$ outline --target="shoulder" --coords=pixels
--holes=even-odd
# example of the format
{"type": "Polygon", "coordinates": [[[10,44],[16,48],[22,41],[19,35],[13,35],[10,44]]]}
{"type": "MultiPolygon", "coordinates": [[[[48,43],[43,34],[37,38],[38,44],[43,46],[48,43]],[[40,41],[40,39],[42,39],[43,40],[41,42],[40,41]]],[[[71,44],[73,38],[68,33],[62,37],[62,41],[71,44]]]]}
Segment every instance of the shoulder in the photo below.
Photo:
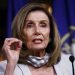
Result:
{"type": "MultiPolygon", "coordinates": [[[[17,64],[14,71],[14,75],[19,75],[17,74],[22,75],[24,74],[25,75],[26,72],[26,75],[31,75],[30,72],[30,71],[27,65],[23,64],[17,64]]],[[[0,64],[0,75],[4,75],[5,69],[6,69],[7,61],[5,60],[6,61],[1,61],[0,64]]]]}
{"type": "Polygon", "coordinates": [[[59,63],[55,65],[55,67],[58,73],[59,72],[61,72],[63,74],[68,75],[72,75],[72,65],[69,59],[70,55],[70,54],[61,53],[61,59],[59,63]],[[62,71],[60,71],[60,70],[61,70],[62,71]]]}
{"type": "Polygon", "coordinates": [[[71,64],[70,59],[69,61],[69,57],[72,55],[70,54],[61,53],[61,59],[60,63],[62,63],[66,64],[66,66],[69,64],[71,64]],[[67,64],[65,63],[69,63],[67,64]]]}
{"type": "Polygon", "coordinates": [[[30,71],[27,65],[23,64],[17,64],[14,72],[14,75],[19,75],[17,74],[22,75],[31,75],[30,71]]]}
{"type": "Polygon", "coordinates": [[[0,63],[0,75],[4,75],[5,70],[7,62],[6,60],[2,61],[0,63]]]}
{"type": "Polygon", "coordinates": [[[7,61],[5,60],[3,61],[1,61],[0,64],[0,71],[4,71],[6,67],[7,61]]]}

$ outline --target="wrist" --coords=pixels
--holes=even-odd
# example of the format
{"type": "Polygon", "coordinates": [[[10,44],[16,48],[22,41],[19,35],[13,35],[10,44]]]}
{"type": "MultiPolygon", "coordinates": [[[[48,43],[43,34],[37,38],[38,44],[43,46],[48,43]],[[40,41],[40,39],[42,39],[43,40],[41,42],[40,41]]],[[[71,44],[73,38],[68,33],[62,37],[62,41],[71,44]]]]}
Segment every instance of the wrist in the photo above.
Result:
{"type": "Polygon", "coordinates": [[[7,64],[11,66],[16,66],[17,62],[13,61],[7,61],[7,64]]]}
{"type": "Polygon", "coordinates": [[[16,64],[8,62],[7,61],[6,69],[4,75],[13,75],[16,65],[16,64]]]}

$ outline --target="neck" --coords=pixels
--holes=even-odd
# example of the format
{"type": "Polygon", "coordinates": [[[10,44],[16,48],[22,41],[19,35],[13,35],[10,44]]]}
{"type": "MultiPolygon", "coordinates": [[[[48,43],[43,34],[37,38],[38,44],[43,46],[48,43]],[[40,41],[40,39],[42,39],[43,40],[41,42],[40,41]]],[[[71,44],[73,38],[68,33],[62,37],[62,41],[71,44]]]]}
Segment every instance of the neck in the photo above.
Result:
{"type": "Polygon", "coordinates": [[[30,54],[34,56],[41,57],[43,57],[45,54],[45,50],[35,51],[37,50],[33,51],[35,50],[31,50],[30,54]]]}

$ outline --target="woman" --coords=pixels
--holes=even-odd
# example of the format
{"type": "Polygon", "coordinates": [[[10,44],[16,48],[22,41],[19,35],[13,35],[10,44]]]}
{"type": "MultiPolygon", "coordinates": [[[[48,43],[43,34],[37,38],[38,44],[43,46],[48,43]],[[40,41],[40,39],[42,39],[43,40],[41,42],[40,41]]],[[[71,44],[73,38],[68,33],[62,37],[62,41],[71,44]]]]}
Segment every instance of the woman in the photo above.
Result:
{"type": "Polygon", "coordinates": [[[60,55],[61,57],[60,48],[60,39],[56,25],[56,24],[52,16],[48,11],[43,5],[43,4],[32,3],[22,8],[21,9],[16,16],[12,24],[12,29],[13,37],[11,38],[6,38],[4,42],[3,48],[1,49],[5,52],[7,59],[7,61],[4,61],[2,62],[0,67],[2,71],[1,70],[1,75],[2,75],[3,72],[3,75],[19,75],[17,74],[22,75],[62,75],[65,73],[61,74],[59,73],[61,72],[57,72],[58,70],[59,65],[61,64],[57,63],[60,61],[60,55]],[[56,64],[59,64],[58,66],[56,64]]]}

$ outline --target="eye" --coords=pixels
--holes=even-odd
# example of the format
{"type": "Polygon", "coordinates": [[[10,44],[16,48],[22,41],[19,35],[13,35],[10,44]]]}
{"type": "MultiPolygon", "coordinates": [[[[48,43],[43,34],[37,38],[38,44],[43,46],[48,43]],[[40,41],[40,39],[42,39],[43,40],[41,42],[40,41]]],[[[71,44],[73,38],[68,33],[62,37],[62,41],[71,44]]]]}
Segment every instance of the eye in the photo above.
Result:
{"type": "Polygon", "coordinates": [[[26,25],[27,28],[29,28],[33,27],[33,22],[27,22],[26,25]]]}
{"type": "Polygon", "coordinates": [[[40,23],[41,27],[47,27],[47,24],[45,23],[40,23]]]}

